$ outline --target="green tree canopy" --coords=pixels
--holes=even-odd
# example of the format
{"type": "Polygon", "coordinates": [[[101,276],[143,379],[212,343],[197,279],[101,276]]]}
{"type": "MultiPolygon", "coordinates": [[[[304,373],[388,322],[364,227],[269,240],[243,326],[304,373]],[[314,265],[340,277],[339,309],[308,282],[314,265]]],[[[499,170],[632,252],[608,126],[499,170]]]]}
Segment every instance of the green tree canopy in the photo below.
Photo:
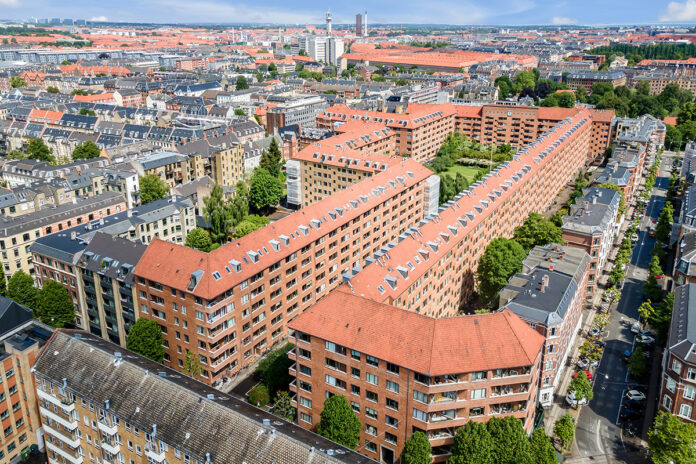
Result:
{"type": "Polygon", "coordinates": [[[487,426],[489,432],[493,443],[492,450],[493,462],[503,464],[533,464],[530,452],[530,444],[527,435],[520,420],[512,416],[507,416],[503,418],[493,417],[488,421],[487,426]]]}
{"type": "Polygon", "coordinates": [[[249,213],[249,191],[245,183],[241,181],[237,183],[236,188],[235,196],[232,198],[230,206],[231,220],[231,225],[234,227],[246,217],[249,213]]]}
{"type": "Polygon", "coordinates": [[[55,157],[51,155],[52,151],[41,139],[32,138],[34,139],[30,139],[27,145],[26,152],[29,158],[51,163],[55,163],[55,157]]]}
{"type": "Polygon", "coordinates": [[[575,430],[575,424],[573,418],[570,414],[566,413],[555,423],[553,431],[554,435],[558,437],[561,441],[563,448],[567,449],[572,442],[574,436],[575,430]]]}
{"type": "Polygon", "coordinates": [[[660,215],[659,215],[657,224],[655,228],[655,236],[656,240],[664,244],[668,244],[672,229],[672,223],[674,211],[671,202],[667,201],[661,211],[660,215]]]}
{"type": "Polygon", "coordinates": [[[642,377],[645,373],[647,369],[646,362],[644,355],[644,351],[642,347],[638,346],[631,355],[628,360],[628,369],[630,373],[633,377],[637,379],[642,377]]]}
{"type": "Polygon", "coordinates": [[[249,85],[247,80],[246,77],[239,75],[236,79],[235,86],[236,90],[244,90],[249,88],[249,85]]]}
{"type": "Polygon", "coordinates": [[[18,76],[12,76],[10,79],[10,84],[12,88],[17,88],[26,87],[27,85],[26,81],[22,78],[18,76]]]}
{"type": "Polygon", "coordinates": [[[266,169],[273,177],[279,177],[281,173],[281,166],[282,156],[279,147],[275,138],[272,138],[269,148],[263,152],[260,162],[260,167],[266,169]]]}
{"type": "Polygon", "coordinates": [[[448,462],[451,464],[494,464],[492,452],[493,444],[493,440],[488,430],[486,423],[472,421],[468,421],[464,426],[457,429],[455,435],[452,450],[452,456],[448,462]]]}
{"type": "Polygon", "coordinates": [[[295,408],[292,407],[292,399],[287,391],[279,391],[276,396],[274,400],[273,407],[273,414],[282,418],[290,422],[294,421],[295,413],[296,413],[295,408]]]}
{"type": "Polygon", "coordinates": [[[140,193],[141,203],[146,204],[166,197],[169,193],[169,187],[157,174],[148,174],[139,178],[140,193]]]}
{"type": "Polygon", "coordinates": [[[18,269],[12,276],[7,283],[7,297],[36,311],[37,304],[38,291],[34,286],[33,278],[28,274],[18,269]]]}
{"type": "Polygon", "coordinates": [[[230,206],[223,198],[223,188],[216,183],[208,196],[203,199],[204,204],[203,215],[205,220],[209,223],[211,240],[215,243],[222,243],[226,242],[229,236],[229,232],[232,225],[232,214],[230,206]]]}
{"type": "Polygon", "coordinates": [[[209,233],[204,229],[197,227],[190,231],[187,235],[185,241],[185,246],[207,252],[210,251],[212,244],[211,238],[209,233]]]}
{"type": "Polygon", "coordinates": [[[513,80],[513,91],[518,94],[527,89],[534,89],[536,82],[535,75],[533,71],[524,70],[518,72],[515,76],[513,80]]]}
{"type": "Polygon", "coordinates": [[[187,349],[185,356],[184,363],[184,370],[191,376],[195,378],[200,375],[202,369],[200,363],[198,355],[187,349]]]}
{"type": "Polygon", "coordinates": [[[256,211],[261,211],[265,210],[269,207],[279,203],[283,195],[283,185],[281,180],[273,176],[265,169],[260,167],[255,169],[251,180],[251,184],[249,194],[249,206],[256,211]]]}
{"type": "Polygon", "coordinates": [[[594,393],[591,385],[584,371],[579,371],[577,376],[573,378],[568,388],[568,392],[575,392],[575,397],[578,401],[583,399],[587,399],[589,401],[593,399],[594,393]]]}
{"type": "Polygon", "coordinates": [[[83,159],[90,159],[95,158],[100,156],[100,149],[92,140],[88,140],[83,143],[75,147],[72,153],[72,160],[83,159]]]}
{"type": "Polygon", "coordinates": [[[163,361],[166,350],[164,346],[165,341],[162,335],[161,328],[156,321],[140,317],[129,329],[126,342],[126,348],[159,363],[163,361]]]}
{"type": "Polygon", "coordinates": [[[284,347],[274,350],[267,354],[263,360],[258,365],[256,372],[262,382],[268,389],[271,394],[275,394],[279,390],[287,390],[288,386],[292,380],[292,378],[289,373],[289,368],[293,361],[288,356],[288,352],[295,347],[293,344],[287,343],[284,347]]]}
{"type": "Polygon", "coordinates": [[[322,436],[350,449],[354,449],[358,446],[362,425],[346,398],[342,395],[334,395],[325,400],[321,416],[321,420],[317,427],[317,433],[322,436]]]}
{"type": "Polygon", "coordinates": [[[263,227],[270,222],[268,218],[263,216],[253,215],[248,215],[240,223],[235,226],[235,229],[232,235],[234,239],[238,239],[263,227]]]}
{"type": "Polygon", "coordinates": [[[53,86],[48,86],[46,89],[47,92],[50,93],[56,94],[59,93],[59,89],[57,87],[53,86]]]}
{"type": "Polygon", "coordinates": [[[270,402],[270,396],[267,387],[261,384],[254,387],[249,393],[249,402],[254,405],[258,407],[263,407],[270,402]]]}
{"type": "Polygon", "coordinates": [[[533,431],[530,440],[530,450],[534,464],[558,464],[555,455],[555,450],[550,438],[546,433],[543,427],[539,427],[533,431]]]}
{"type": "Polygon", "coordinates": [[[538,213],[532,212],[525,220],[523,224],[515,229],[514,234],[514,240],[520,244],[527,252],[536,246],[552,243],[563,244],[562,229],[551,221],[538,213]]]}
{"type": "Polygon", "coordinates": [[[426,434],[420,431],[415,431],[404,444],[401,456],[401,464],[430,464],[432,460],[431,456],[432,448],[426,434]]]}
{"type": "Polygon", "coordinates": [[[75,309],[71,298],[66,288],[59,283],[53,280],[46,280],[42,288],[38,293],[36,300],[36,312],[39,320],[44,323],[57,328],[62,328],[72,324],[75,318],[75,309]]]}
{"type": "Polygon", "coordinates": [[[514,240],[499,237],[490,242],[480,260],[478,265],[477,274],[479,285],[479,292],[482,298],[486,302],[492,302],[499,292],[507,283],[509,278],[516,273],[522,271],[522,262],[527,254],[522,246],[514,240]]]}
{"type": "Polygon", "coordinates": [[[689,423],[684,422],[676,416],[663,411],[659,411],[655,419],[653,426],[648,433],[648,443],[653,463],[658,464],[692,464],[696,463],[696,427],[689,423]]]}
{"type": "Polygon", "coordinates": [[[81,108],[78,113],[78,114],[88,116],[96,116],[96,115],[95,111],[87,108],[81,108]]]}

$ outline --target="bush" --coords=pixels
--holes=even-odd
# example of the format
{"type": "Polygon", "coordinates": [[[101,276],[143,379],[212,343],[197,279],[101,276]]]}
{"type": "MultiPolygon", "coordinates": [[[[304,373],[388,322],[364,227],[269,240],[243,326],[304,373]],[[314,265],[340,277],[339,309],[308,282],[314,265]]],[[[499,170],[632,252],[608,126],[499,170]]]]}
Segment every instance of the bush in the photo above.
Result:
{"type": "Polygon", "coordinates": [[[260,384],[255,387],[250,391],[249,396],[249,402],[254,405],[258,407],[263,407],[267,405],[270,401],[269,392],[265,385],[260,384]]]}

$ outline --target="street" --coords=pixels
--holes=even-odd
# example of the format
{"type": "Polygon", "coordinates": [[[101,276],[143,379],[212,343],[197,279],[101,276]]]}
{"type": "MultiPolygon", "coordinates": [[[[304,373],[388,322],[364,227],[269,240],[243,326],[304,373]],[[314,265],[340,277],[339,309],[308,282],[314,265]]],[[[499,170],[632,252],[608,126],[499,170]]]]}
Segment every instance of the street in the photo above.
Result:
{"type": "MultiPolygon", "coordinates": [[[[649,275],[647,270],[655,240],[648,236],[648,227],[652,225],[652,219],[656,220],[664,204],[669,170],[674,158],[666,153],[663,156],[660,172],[639,229],[639,239],[635,244],[621,294],[617,309],[611,312],[609,324],[606,329],[606,348],[600,364],[595,374],[594,398],[588,405],[583,407],[578,419],[574,452],[572,462],[637,462],[629,459],[627,452],[636,452],[625,446],[618,422],[622,399],[629,383],[628,370],[623,359],[625,350],[633,350],[634,335],[630,332],[630,325],[638,319],[638,308],[642,302],[642,285],[649,275]]],[[[624,238],[619,237],[618,244],[624,238]]]]}

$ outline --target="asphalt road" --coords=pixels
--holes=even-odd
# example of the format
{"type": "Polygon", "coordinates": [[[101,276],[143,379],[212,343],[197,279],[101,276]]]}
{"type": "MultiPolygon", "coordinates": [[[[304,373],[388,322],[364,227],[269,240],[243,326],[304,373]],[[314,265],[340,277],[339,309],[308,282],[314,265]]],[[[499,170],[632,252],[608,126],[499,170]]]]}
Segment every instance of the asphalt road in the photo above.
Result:
{"type": "Polygon", "coordinates": [[[668,170],[673,161],[673,156],[664,153],[660,173],[641,224],[638,242],[635,245],[617,309],[610,314],[610,322],[607,328],[605,353],[595,374],[594,399],[582,409],[577,423],[575,456],[591,460],[611,457],[610,462],[629,462],[621,437],[621,428],[617,424],[621,406],[621,401],[628,384],[628,371],[623,359],[624,351],[633,347],[634,336],[630,331],[630,324],[638,319],[638,308],[642,302],[642,286],[648,275],[647,269],[655,242],[649,237],[647,228],[656,219],[664,203],[664,197],[669,175],[668,170]]]}

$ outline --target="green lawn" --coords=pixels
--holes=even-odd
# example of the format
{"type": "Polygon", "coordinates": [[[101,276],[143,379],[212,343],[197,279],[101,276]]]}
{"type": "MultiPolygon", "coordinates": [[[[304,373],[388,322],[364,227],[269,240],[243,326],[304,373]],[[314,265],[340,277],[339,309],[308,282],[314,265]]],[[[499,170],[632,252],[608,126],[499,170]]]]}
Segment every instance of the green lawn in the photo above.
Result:
{"type": "Polygon", "coordinates": [[[467,180],[471,184],[474,178],[477,173],[481,168],[473,166],[464,166],[456,164],[448,169],[447,170],[438,174],[443,175],[448,175],[454,179],[457,173],[461,173],[467,180]]]}

